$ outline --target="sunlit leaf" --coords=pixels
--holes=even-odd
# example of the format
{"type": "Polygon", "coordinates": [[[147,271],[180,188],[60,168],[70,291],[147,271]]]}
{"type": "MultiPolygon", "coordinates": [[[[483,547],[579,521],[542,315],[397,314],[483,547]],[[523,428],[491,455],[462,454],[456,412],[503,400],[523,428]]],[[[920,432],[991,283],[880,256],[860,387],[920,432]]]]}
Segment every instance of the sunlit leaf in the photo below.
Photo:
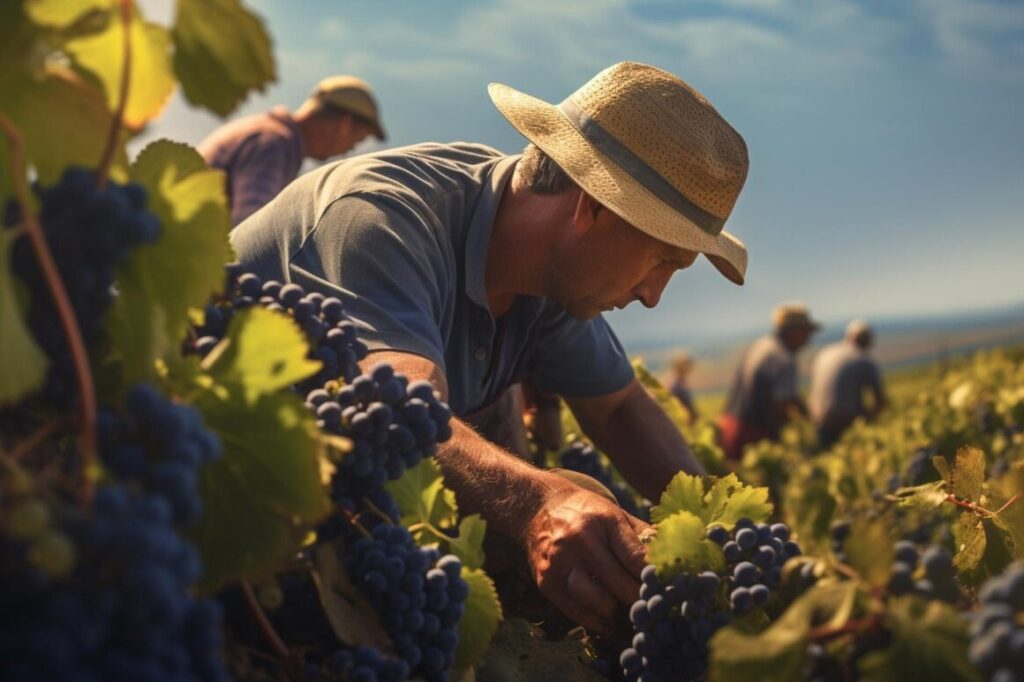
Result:
{"type": "Polygon", "coordinates": [[[72,24],[89,11],[109,9],[114,4],[112,0],[25,0],[24,4],[26,13],[35,23],[55,28],[63,28],[72,24]]]}
{"type": "Polygon", "coordinates": [[[464,566],[460,576],[469,584],[470,592],[465,603],[465,612],[459,623],[459,644],[456,653],[455,669],[466,669],[478,663],[487,651],[489,645],[503,617],[501,605],[493,581],[482,569],[470,569],[464,566]]]}
{"type": "Polygon", "coordinates": [[[676,513],[660,522],[657,527],[657,534],[647,546],[647,561],[657,567],[659,574],[670,575],[682,569],[691,572],[710,570],[718,571],[724,569],[725,563],[721,548],[717,544],[705,538],[705,525],[701,519],[686,510],[676,513]]]}
{"type": "Polygon", "coordinates": [[[16,281],[11,273],[8,248],[12,232],[0,232],[0,405],[10,404],[39,387],[45,377],[48,362],[44,353],[40,350],[26,325],[24,314],[15,292],[16,281]]]}
{"type": "Polygon", "coordinates": [[[680,511],[687,511],[703,519],[704,511],[703,507],[704,483],[701,477],[689,475],[683,471],[674,476],[660,498],[659,504],[653,507],[651,511],[651,520],[656,523],[680,511]]]}
{"type": "Polygon", "coordinates": [[[976,502],[980,500],[984,481],[985,465],[985,457],[981,450],[971,447],[964,447],[959,450],[956,455],[953,468],[950,474],[950,481],[952,492],[962,499],[976,502]]]}

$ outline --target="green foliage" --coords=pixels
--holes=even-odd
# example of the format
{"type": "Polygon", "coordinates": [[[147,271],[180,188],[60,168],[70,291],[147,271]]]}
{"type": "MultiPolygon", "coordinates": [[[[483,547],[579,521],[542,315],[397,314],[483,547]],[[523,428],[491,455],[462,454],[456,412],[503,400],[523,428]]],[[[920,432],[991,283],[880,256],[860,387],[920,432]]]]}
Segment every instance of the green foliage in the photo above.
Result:
{"type": "Polygon", "coordinates": [[[725,560],[720,547],[705,537],[705,524],[700,518],[687,511],[679,511],[659,521],[657,534],[647,546],[647,561],[656,566],[660,575],[670,575],[681,570],[693,573],[708,570],[719,571],[725,568],[725,560]]]}
{"type": "Polygon", "coordinates": [[[465,604],[465,613],[459,624],[459,644],[456,654],[455,669],[464,670],[479,663],[483,658],[503,618],[501,604],[493,582],[489,576],[481,569],[471,569],[463,566],[461,577],[469,584],[470,592],[465,604]]]}
{"type": "Polygon", "coordinates": [[[271,42],[261,19],[244,8],[238,0],[179,0],[177,16],[173,30],[175,47],[174,68],[186,98],[192,105],[205,107],[222,116],[236,108],[252,90],[262,90],[267,84],[276,80],[276,70],[271,50],[271,42]],[[232,36],[231,40],[224,40],[225,35],[232,36]]]}
{"type": "Polygon", "coordinates": [[[313,550],[316,568],[312,574],[325,612],[334,632],[341,641],[353,646],[371,646],[385,652],[392,652],[391,640],[378,621],[372,607],[364,600],[349,579],[342,562],[345,547],[339,539],[331,542],[317,545],[313,550]]]}
{"type": "Polygon", "coordinates": [[[733,473],[721,478],[709,478],[710,486],[705,489],[705,480],[680,471],[669,484],[658,505],[652,509],[652,521],[659,522],[683,510],[694,515],[706,526],[718,524],[730,530],[737,521],[744,518],[757,522],[769,519],[773,508],[768,499],[768,489],[751,487],[744,484],[733,473]]]}
{"type": "Polygon", "coordinates": [[[0,375],[3,379],[0,383],[0,406],[13,403],[40,386],[45,376],[48,363],[46,358],[35,342],[26,326],[17,298],[15,289],[16,281],[9,269],[8,250],[10,239],[9,232],[0,233],[0,375]]]}

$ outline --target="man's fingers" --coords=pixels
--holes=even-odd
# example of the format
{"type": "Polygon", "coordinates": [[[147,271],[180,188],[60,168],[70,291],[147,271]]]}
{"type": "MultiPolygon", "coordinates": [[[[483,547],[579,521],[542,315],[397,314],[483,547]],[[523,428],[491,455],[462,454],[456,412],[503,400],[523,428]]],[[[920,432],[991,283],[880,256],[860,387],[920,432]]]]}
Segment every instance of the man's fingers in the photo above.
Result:
{"type": "Polygon", "coordinates": [[[587,559],[587,563],[592,569],[593,573],[604,587],[610,592],[623,604],[627,607],[637,600],[640,586],[639,571],[634,574],[619,558],[616,554],[603,547],[595,549],[587,559]]]}
{"type": "MultiPolygon", "coordinates": [[[[641,573],[646,564],[646,549],[640,541],[634,525],[628,522],[623,522],[610,529],[609,536],[609,543],[611,550],[628,572],[638,580],[641,573]]],[[[627,513],[622,516],[628,517],[627,513]]]]}
{"type": "Polygon", "coordinates": [[[581,567],[576,567],[569,572],[564,589],[555,589],[555,593],[547,595],[565,614],[579,624],[591,630],[601,633],[608,633],[612,629],[616,610],[618,605],[614,597],[581,567]]]}

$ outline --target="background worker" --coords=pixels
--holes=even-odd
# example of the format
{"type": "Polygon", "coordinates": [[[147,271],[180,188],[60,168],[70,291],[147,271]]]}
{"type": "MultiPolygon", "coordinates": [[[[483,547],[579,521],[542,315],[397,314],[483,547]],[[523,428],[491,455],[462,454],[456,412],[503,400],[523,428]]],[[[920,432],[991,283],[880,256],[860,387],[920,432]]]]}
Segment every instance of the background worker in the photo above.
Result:
{"type": "Polygon", "coordinates": [[[860,416],[871,421],[886,404],[886,400],[881,371],[876,361],[868,355],[874,341],[874,332],[865,321],[858,319],[850,322],[846,329],[844,339],[824,347],[816,355],[811,367],[808,403],[811,420],[817,430],[820,448],[829,448],[840,438],[844,430],[860,416]],[[865,392],[870,392],[871,402],[865,402],[865,392]]]}
{"type": "Polygon", "coordinates": [[[227,193],[231,210],[232,225],[236,225],[271,200],[298,175],[305,157],[322,161],[348,152],[370,135],[382,141],[386,139],[380,120],[377,104],[368,84],[353,76],[336,76],[323,79],[295,113],[281,107],[230,122],[211,133],[199,146],[199,151],[210,166],[224,170],[227,176],[227,193]]]}
{"type": "Polygon", "coordinates": [[[672,357],[670,364],[670,370],[671,374],[668,383],[668,390],[683,406],[687,413],[689,423],[693,423],[698,418],[698,412],[688,384],[688,377],[692,370],[694,362],[692,357],[687,351],[681,351],[672,357]]]}
{"type": "Polygon", "coordinates": [[[735,374],[724,411],[718,422],[723,448],[728,459],[735,462],[740,461],[745,445],[765,439],[777,440],[782,427],[794,412],[806,415],[808,411],[798,392],[797,354],[807,343],[820,326],[812,320],[806,306],[800,303],[785,303],[776,308],[772,315],[773,332],[755,341],[745,352],[735,374]]]}
{"type": "Polygon", "coordinates": [[[629,360],[601,313],[637,301],[654,308],[674,272],[691,266],[702,252],[731,281],[742,284],[748,256],[742,243],[723,229],[746,178],[748,161],[744,140],[701,95],[677,77],[651,66],[624,61],[604,70],[557,106],[493,83],[488,90],[500,113],[531,142],[522,155],[508,156],[481,144],[428,143],[364,155],[305,174],[231,233],[240,264],[265,278],[284,279],[341,299],[370,351],[363,366],[385,361],[411,380],[430,380],[455,412],[452,438],[438,448],[436,458],[464,513],[482,513],[490,534],[507,538],[529,562],[529,574],[542,595],[578,624],[606,633],[636,596],[646,555],[640,537],[649,527],[600,494],[558,474],[538,468],[498,445],[479,424],[523,425],[523,405],[517,382],[528,376],[537,388],[563,398],[588,438],[611,459],[624,478],[649,499],[656,499],[677,472],[704,473],[676,427],[634,376],[629,360]]]}

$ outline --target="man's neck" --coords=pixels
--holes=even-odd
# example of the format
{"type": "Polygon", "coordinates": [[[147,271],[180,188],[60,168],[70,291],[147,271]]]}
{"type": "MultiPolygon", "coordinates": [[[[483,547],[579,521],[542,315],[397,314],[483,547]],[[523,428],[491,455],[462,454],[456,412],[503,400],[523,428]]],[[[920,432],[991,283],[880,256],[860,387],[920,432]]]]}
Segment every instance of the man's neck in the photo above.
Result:
{"type": "Polygon", "coordinates": [[[538,195],[522,187],[517,168],[502,197],[495,219],[488,248],[485,275],[485,288],[492,315],[497,318],[507,312],[518,295],[541,296],[545,294],[545,272],[552,249],[561,227],[571,214],[571,204],[565,195],[538,195]]]}

